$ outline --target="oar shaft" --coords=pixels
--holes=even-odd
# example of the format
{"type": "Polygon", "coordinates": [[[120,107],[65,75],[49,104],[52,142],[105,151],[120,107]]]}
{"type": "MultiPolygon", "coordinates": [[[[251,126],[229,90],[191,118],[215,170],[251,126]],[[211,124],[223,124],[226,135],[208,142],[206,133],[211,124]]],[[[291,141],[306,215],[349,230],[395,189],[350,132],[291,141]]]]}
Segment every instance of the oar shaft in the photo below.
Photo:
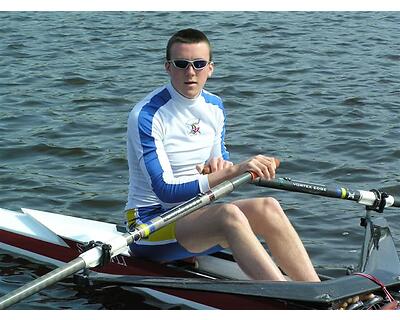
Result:
{"type": "MultiPolygon", "coordinates": [[[[267,180],[258,178],[253,181],[253,184],[264,187],[295,192],[311,194],[327,197],[349,200],[355,201],[364,205],[373,206],[377,200],[377,196],[373,191],[353,190],[341,186],[330,187],[325,185],[299,181],[288,178],[278,178],[271,180],[267,180]]],[[[390,195],[385,199],[386,203],[385,207],[395,206],[396,207],[400,207],[400,200],[390,195]]]]}
{"type": "MultiPolygon", "coordinates": [[[[143,224],[133,231],[112,239],[107,243],[111,245],[111,257],[118,255],[121,251],[125,250],[126,246],[147,236],[157,230],[197,210],[230,193],[237,187],[252,180],[253,176],[251,173],[247,172],[239,176],[216,186],[204,194],[200,194],[194,198],[182,204],[167,211],[158,217],[149,221],[147,224],[143,224]]],[[[83,253],[78,257],[60,268],[58,268],[47,274],[25,285],[18,289],[7,294],[0,298],[0,309],[4,309],[9,307],[51,285],[83,269],[98,266],[102,256],[102,251],[98,246],[83,253]]]]}
{"type": "Polygon", "coordinates": [[[33,281],[1,297],[0,306],[0,310],[5,309],[36,293],[45,288],[75,273],[85,268],[86,264],[84,260],[80,257],[78,257],[62,267],[54,270],[44,276],[46,277],[40,277],[33,281]]]}
{"type": "Polygon", "coordinates": [[[245,183],[251,182],[253,178],[253,174],[247,172],[230,180],[225,181],[211,189],[207,192],[203,194],[200,194],[194,198],[171,209],[159,216],[151,220],[147,223],[139,226],[132,232],[125,234],[127,240],[127,244],[138,241],[142,238],[146,237],[150,234],[171,223],[193,212],[230,193],[239,186],[245,183]]]}

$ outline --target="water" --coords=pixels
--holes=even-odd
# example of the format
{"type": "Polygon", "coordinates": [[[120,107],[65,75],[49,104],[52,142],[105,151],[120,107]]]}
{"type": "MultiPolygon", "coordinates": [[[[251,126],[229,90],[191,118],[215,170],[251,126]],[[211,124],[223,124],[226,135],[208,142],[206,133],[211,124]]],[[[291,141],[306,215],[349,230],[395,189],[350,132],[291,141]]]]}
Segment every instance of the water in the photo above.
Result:
{"type": "MultiPolygon", "coordinates": [[[[133,105],[152,89],[165,83],[168,79],[163,67],[164,48],[171,34],[181,28],[194,27],[205,31],[213,43],[216,69],[206,88],[220,95],[224,100],[228,116],[227,142],[233,161],[237,162],[258,153],[271,154],[281,159],[280,175],[311,182],[349,186],[356,189],[388,187],[400,195],[399,157],[400,109],[400,12],[171,12],[38,12],[0,12],[0,207],[15,210],[25,207],[111,222],[120,222],[127,195],[127,166],[125,147],[127,115],[133,105]]],[[[353,203],[305,195],[266,190],[248,186],[226,200],[242,196],[273,195],[279,199],[303,240],[315,265],[355,265],[363,230],[357,225],[364,208],[353,203]]],[[[86,292],[68,279],[18,305],[18,309],[158,309],[177,308],[181,306],[157,301],[143,294],[133,293],[129,301],[139,301],[134,306],[120,297],[116,288],[98,288],[93,292],[86,292]],[[120,300],[109,300],[116,295],[120,300]]],[[[0,254],[0,295],[15,288],[50,270],[26,260],[0,254]]],[[[400,218],[398,210],[391,209],[385,212],[400,251],[400,218]]]]}

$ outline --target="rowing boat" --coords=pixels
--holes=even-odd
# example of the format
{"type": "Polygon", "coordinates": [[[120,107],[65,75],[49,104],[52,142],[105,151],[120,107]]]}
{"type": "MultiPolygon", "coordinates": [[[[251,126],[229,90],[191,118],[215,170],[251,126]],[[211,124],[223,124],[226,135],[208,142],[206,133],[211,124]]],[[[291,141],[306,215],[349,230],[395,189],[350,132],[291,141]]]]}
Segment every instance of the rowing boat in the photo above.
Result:
{"type": "MultiPolygon", "coordinates": [[[[322,282],[318,283],[289,281],[283,282],[251,280],[241,271],[229,252],[222,252],[189,260],[160,263],[137,258],[131,255],[127,247],[115,254],[107,265],[88,268],[77,274],[76,279],[84,280],[89,284],[109,284],[131,286],[173,296],[195,308],[242,309],[367,309],[396,308],[400,295],[400,262],[388,223],[383,214],[385,207],[392,206],[399,206],[398,200],[379,191],[353,191],[348,189],[295,181],[287,178],[278,178],[271,181],[258,180],[255,184],[260,186],[351,200],[366,205],[366,213],[361,220],[364,236],[358,267],[353,270],[343,269],[339,276],[330,274],[329,269],[317,269],[322,282]]],[[[87,250],[88,244],[95,239],[97,245],[109,243],[110,239],[121,236],[127,231],[122,227],[114,224],[65,215],[23,208],[21,212],[0,209],[0,249],[18,256],[23,256],[35,261],[59,267],[66,264],[87,250]]]]}

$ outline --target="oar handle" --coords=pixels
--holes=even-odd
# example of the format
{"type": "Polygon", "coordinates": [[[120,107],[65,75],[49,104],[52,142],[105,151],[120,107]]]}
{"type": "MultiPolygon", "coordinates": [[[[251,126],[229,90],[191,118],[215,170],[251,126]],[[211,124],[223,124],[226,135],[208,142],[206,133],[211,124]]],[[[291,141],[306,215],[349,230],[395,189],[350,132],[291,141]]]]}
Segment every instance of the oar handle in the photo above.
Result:
{"type": "MultiPolygon", "coordinates": [[[[207,164],[208,165],[204,165],[203,170],[202,168],[201,174],[210,174],[211,172],[211,166],[207,164]]],[[[280,160],[277,158],[273,158],[273,159],[275,163],[275,167],[278,168],[280,165],[280,160]]]]}
{"type": "MultiPolygon", "coordinates": [[[[253,181],[254,185],[271,188],[295,192],[311,194],[327,197],[349,200],[354,201],[367,206],[372,206],[379,207],[379,202],[383,204],[382,193],[378,191],[353,190],[348,188],[339,186],[331,187],[325,185],[313,183],[294,180],[290,178],[285,177],[283,178],[278,178],[271,180],[262,179],[258,178],[253,181]]],[[[396,199],[390,195],[386,195],[384,199],[384,207],[400,207],[400,199],[396,199]]]]}

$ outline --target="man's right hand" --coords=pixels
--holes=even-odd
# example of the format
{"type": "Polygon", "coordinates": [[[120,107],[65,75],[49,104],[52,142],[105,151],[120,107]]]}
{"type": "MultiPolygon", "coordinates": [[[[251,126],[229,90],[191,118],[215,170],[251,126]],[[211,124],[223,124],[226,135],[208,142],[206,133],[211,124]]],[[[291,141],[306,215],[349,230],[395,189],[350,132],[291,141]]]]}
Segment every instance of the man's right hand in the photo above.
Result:
{"type": "Polygon", "coordinates": [[[204,165],[197,165],[196,168],[201,174],[207,174],[219,171],[225,169],[225,168],[233,166],[233,163],[229,161],[225,160],[221,157],[215,157],[217,158],[213,158],[210,160],[204,165]]]}

